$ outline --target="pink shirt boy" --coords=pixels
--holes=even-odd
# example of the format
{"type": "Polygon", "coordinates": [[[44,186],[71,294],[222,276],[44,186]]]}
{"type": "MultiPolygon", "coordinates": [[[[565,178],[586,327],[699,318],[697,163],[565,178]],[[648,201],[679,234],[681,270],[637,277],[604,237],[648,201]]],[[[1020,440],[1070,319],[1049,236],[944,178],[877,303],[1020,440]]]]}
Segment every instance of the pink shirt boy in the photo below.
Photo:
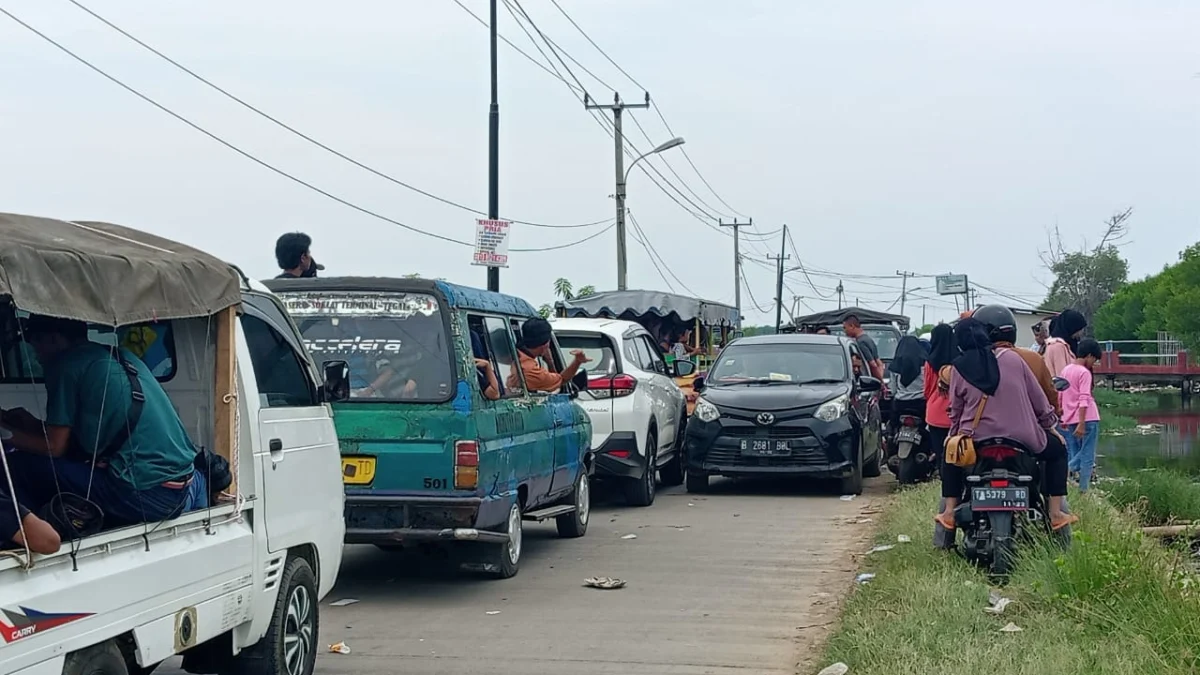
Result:
{"type": "Polygon", "coordinates": [[[1098,422],[1100,418],[1097,404],[1092,394],[1093,384],[1093,375],[1089,369],[1076,363],[1071,363],[1062,369],[1060,376],[1068,381],[1070,386],[1060,394],[1063,414],[1062,424],[1069,426],[1082,422],[1098,422]]]}

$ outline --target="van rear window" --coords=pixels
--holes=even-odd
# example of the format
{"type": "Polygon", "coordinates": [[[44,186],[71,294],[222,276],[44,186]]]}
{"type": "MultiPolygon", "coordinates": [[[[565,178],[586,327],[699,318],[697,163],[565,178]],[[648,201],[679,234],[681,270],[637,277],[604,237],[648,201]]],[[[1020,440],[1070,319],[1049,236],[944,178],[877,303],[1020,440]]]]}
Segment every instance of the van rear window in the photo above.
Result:
{"type": "Polygon", "coordinates": [[[297,325],[307,348],[317,363],[344,359],[350,366],[352,400],[384,400],[417,402],[446,401],[453,395],[456,379],[450,365],[451,349],[446,335],[444,310],[435,296],[421,293],[306,292],[281,294],[281,299],[297,325]]]}

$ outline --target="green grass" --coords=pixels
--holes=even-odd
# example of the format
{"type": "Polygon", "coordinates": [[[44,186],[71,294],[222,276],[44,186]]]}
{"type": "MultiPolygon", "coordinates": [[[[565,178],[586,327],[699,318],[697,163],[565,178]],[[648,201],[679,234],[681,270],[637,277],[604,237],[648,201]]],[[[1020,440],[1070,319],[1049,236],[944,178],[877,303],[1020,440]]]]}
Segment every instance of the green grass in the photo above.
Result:
{"type": "Polygon", "coordinates": [[[1100,433],[1102,434],[1125,433],[1131,431],[1138,426],[1136,419],[1124,415],[1108,414],[1101,412],[1100,433]]]}
{"type": "Polygon", "coordinates": [[[939,497],[936,484],[900,493],[886,508],[877,541],[895,544],[898,534],[910,535],[914,542],[865,558],[866,569],[878,575],[867,584],[856,586],[846,603],[841,623],[828,642],[822,666],[842,660],[853,675],[933,674],[987,672],[1008,675],[1124,675],[1135,673],[1178,675],[1197,672],[1200,667],[1200,602],[1195,579],[1182,556],[1143,537],[1130,518],[1094,495],[1072,497],[1072,508],[1082,518],[1069,551],[1046,544],[1024,548],[1012,579],[1001,592],[1015,601],[1001,617],[986,614],[989,579],[955,554],[936,550],[930,545],[931,519],[939,497]],[[1024,631],[1006,635],[998,630],[1011,620],[1024,631]]]}
{"type": "Polygon", "coordinates": [[[1115,390],[1096,386],[1093,391],[1093,395],[1099,407],[1104,408],[1135,409],[1153,409],[1160,407],[1160,397],[1154,393],[1146,392],[1132,392],[1121,390],[1115,390]]]}
{"type": "Polygon", "coordinates": [[[1176,521],[1200,521],[1200,485],[1187,475],[1175,471],[1154,469],[1127,473],[1112,481],[1105,481],[1099,486],[1113,504],[1121,508],[1130,507],[1144,525],[1161,525],[1176,521]]]}

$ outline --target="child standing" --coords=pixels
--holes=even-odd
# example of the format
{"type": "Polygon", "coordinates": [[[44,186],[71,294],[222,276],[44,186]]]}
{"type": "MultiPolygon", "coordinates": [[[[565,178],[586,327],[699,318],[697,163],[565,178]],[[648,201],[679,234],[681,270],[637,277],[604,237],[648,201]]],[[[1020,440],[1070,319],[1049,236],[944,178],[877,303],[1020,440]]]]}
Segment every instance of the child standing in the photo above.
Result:
{"type": "Polygon", "coordinates": [[[1100,417],[1097,404],[1093,396],[1093,370],[1095,363],[1101,359],[1101,348],[1096,340],[1085,338],[1079,342],[1074,359],[1062,369],[1060,376],[1068,381],[1070,387],[1061,393],[1062,423],[1067,433],[1065,438],[1068,451],[1068,470],[1077,473],[1080,491],[1087,492],[1094,469],[1100,417]]]}

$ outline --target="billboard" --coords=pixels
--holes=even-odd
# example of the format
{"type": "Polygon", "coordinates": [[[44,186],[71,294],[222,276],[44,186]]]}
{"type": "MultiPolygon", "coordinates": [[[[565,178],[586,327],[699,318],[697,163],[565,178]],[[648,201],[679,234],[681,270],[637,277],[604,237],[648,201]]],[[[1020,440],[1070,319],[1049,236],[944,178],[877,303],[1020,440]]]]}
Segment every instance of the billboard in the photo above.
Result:
{"type": "Polygon", "coordinates": [[[936,277],[936,290],[939,295],[945,295],[964,294],[968,293],[969,287],[967,275],[955,274],[941,275],[936,277]]]}
{"type": "Polygon", "coordinates": [[[508,267],[508,258],[509,236],[511,221],[483,219],[477,219],[475,249],[472,260],[473,265],[496,267],[508,267]]]}

